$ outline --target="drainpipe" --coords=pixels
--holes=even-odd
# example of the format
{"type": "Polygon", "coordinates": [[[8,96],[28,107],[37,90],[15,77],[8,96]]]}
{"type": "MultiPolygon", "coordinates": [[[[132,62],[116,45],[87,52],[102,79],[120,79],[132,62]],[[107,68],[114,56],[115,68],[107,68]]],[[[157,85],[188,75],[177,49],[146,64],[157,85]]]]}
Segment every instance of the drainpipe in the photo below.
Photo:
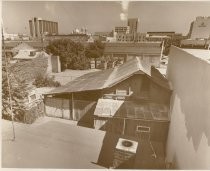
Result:
{"type": "Polygon", "coordinates": [[[122,134],[124,135],[125,131],[125,117],[123,120],[123,130],[122,134]]]}
{"type": "Polygon", "coordinates": [[[64,114],[63,109],[64,111],[63,106],[64,106],[63,103],[63,97],[61,103],[61,107],[62,111],[61,109],[62,118],[64,118],[64,114]]]}
{"type": "Polygon", "coordinates": [[[74,98],[73,93],[71,94],[72,106],[71,104],[72,108],[72,113],[71,111],[72,115],[72,119],[75,120],[74,111],[74,98]]]}
{"type": "Polygon", "coordinates": [[[71,95],[69,93],[69,119],[72,120],[72,107],[70,99],[71,99],[71,95]]]}

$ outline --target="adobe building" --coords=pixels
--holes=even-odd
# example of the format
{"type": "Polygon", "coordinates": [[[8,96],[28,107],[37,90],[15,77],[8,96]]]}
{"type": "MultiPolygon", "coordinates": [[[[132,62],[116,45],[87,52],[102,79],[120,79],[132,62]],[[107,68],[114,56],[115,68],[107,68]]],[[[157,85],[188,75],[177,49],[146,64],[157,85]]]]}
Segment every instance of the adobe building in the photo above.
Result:
{"type": "Polygon", "coordinates": [[[169,127],[169,131],[167,143],[167,156],[166,161],[170,163],[170,168],[179,169],[210,169],[210,104],[210,51],[202,49],[181,49],[173,46],[170,51],[169,58],[167,73],[167,78],[170,82],[173,88],[173,92],[171,98],[171,112],[170,117],[171,122],[169,127]]]}

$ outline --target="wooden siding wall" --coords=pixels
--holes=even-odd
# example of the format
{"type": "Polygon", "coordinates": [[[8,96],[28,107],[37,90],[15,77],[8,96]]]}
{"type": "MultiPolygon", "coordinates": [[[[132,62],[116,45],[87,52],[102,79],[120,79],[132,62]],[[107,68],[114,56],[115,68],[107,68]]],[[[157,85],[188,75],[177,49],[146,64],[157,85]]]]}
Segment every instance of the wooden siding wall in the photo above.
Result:
{"type": "MultiPolygon", "coordinates": [[[[73,96],[74,100],[90,101],[96,101],[100,98],[102,97],[102,93],[101,90],[94,90],[96,91],[91,91],[77,92],[73,93],[73,96]]],[[[71,99],[71,93],[66,93],[64,94],[59,94],[53,97],[59,98],[70,99],[71,99]]]]}
{"type": "Polygon", "coordinates": [[[150,93],[149,95],[151,99],[155,102],[159,103],[170,104],[171,91],[170,90],[166,90],[166,89],[151,81],[150,88],[150,93]]]}
{"type": "MultiPolygon", "coordinates": [[[[167,140],[169,122],[165,121],[167,122],[149,121],[141,120],[125,119],[125,124],[124,135],[141,138],[145,139],[145,137],[140,133],[136,131],[138,125],[139,126],[143,126],[150,127],[150,140],[163,142],[166,143],[166,138],[167,140]]],[[[107,119],[101,118],[96,118],[94,122],[98,129],[108,131],[113,133],[122,134],[123,134],[123,129],[124,119],[118,118],[111,118],[107,119]]]]}
{"type": "Polygon", "coordinates": [[[148,76],[140,74],[136,74],[122,82],[106,90],[104,90],[103,94],[115,94],[115,93],[117,89],[122,90],[128,90],[130,86],[130,88],[133,93],[131,97],[130,96],[130,100],[149,99],[152,101],[159,103],[169,104],[170,100],[171,92],[162,87],[150,80],[150,79],[148,76]]]}
{"type": "Polygon", "coordinates": [[[48,116],[74,120],[78,121],[79,120],[90,110],[92,106],[96,104],[96,102],[94,101],[74,100],[74,111],[72,114],[72,102],[70,99],[60,98],[50,97],[46,97],[45,100],[45,114],[48,116]]]}
{"type": "Polygon", "coordinates": [[[130,87],[134,94],[132,95],[135,96],[140,96],[142,81],[143,75],[135,75],[130,78],[108,89],[103,92],[105,94],[110,94],[108,93],[112,94],[116,92],[116,89],[123,90],[128,90],[129,88],[130,87]]]}

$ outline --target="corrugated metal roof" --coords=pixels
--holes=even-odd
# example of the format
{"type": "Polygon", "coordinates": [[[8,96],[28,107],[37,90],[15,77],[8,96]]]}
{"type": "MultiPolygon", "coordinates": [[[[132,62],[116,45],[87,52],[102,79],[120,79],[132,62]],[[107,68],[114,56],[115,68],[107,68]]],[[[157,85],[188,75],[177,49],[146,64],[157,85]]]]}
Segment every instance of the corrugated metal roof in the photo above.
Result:
{"type": "MultiPolygon", "coordinates": [[[[151,73],[151,66],[147,63],[141,60],[137,57],[113,69],[98,71],[86,74],[74,80],[63,86],[57,88],[46,94],[53,94],[77,92],[83,91],[98,90],[108,88],[113,86],[137,73],[137,72],[140,73],[145,74],[152,78],[151,73]]],[[[170,87],[167,87],[167,80],[162,81],[161,78],[158,78],[153,80],[157,83],[161,82],[160,83],[160,85],[165,87],[166,88],[170,89],[170,87]]]]}
{"type": "Polygon", "coordinates": [[[105,83],[109,77],[113,70],[114,69],[107,69],[109,70],[102,71],[98,71],[91,73],[86,74],[74,80],[63,86],[56,88],[47,94],[67,93],[74,92],[84,91],[93,90],[103,89],[105,83]]]}
{"type": "Polygon", "coordinates": [[[132,60],[130,60],[125,63],[117,68],[114,69],[106,83],[104,87],[104,88],[113,86],[114,85],[128,78],[134,74],[139,71],[141,71],[146,74],[150,76],[151,76],[150,67],[151,66],[147,63],[143,61],[142,61],[137,57],[132,60]]]}
{"type": "Polygon", "coordinates": [[[142,74],[146,73],[146,74],[150,76],[150,66],[143,62],[138,59],[140,58],[135,58],[133,59],[128,61],[122,65],[113,69],[104,70],[86,74],[70,82],[64,86],[59,87],[48,93],[48,94],[65,93],[93,90],[97,90],[106,88],[111,87],[116,84],[128,78],[134,74],[139,71],[142,71],[142,74]]]}
{"type": "Polygon", "coordinates": [[[94,115],[101,117],[117,117],[130,118],[137,119],[156,120],[168,121],[169,120],[168,111],[169,111],[168,106],[164,104],[150,103],[138,103],[140,104],[130,101],[125,101],[109,99],[99,99],[97,103],[94,115]]]}

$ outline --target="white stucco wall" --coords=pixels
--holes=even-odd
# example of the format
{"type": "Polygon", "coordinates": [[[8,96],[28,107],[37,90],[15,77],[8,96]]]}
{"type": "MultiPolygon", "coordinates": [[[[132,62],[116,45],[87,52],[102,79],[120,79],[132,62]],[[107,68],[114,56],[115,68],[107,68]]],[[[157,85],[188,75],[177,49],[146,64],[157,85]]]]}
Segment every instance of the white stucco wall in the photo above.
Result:
{"type": "Polygon", "coordinates": [[[173,162],[176,169],[210,169],[210,63],[192,55],[181,49],[174,47],[172,47],[170,52],[169,59],[167,74],[168,79],[171,83],[173,87],[173,92],[171,100],[171,123],[169,129],[166,154],[166,160],[169,162],[173,162]]]}

